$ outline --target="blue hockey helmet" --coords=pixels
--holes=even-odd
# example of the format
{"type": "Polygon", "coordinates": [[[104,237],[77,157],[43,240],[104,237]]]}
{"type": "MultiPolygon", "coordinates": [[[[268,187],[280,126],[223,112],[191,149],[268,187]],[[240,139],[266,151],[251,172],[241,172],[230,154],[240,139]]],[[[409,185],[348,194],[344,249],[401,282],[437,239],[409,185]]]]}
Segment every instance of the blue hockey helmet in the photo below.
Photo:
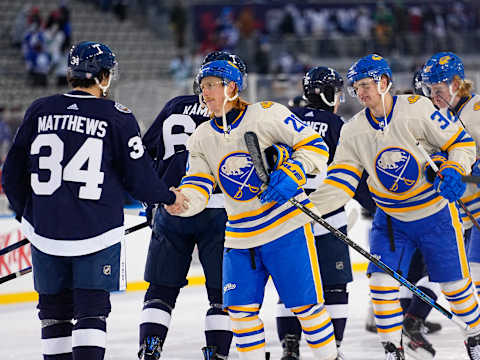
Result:
{"type": "MultiPolygon", "coordinates": [[[[232,62],[233,64],[237,66],[241,73],[243,78],[243,91],[247,86],[247,66],[239,56],[231,53],[227,51],[213,51],[206,55],[202,62],[202,66],[210,62],[217,60],[223,60],[232,62]]],[[[194,94],[200,94],[201,90],[199,84],[198,75],[194,78],[193,88],[194,94]]]]}
{"type": "Polygon", "coordinates": [[[377,82],[380,80],[382,75],[387,75],[391,82],[392,76],[392,72],[389,65],[385,59],[381,56],[376,54],[370,54],[360,59],[351,66],[348,71],[347,75],[349,86],[353,85],[353,83],[360,80],[364,78],[373,78],[377,82]]]}
{"type": "Polygon", "coordinates": [[[203,66],[207,63],[217,60],[223,60],[230,61],[235,65],[236,65],[242,74],[242,75],[246,75],[247,73],[247,66],[239,56],[235,54],[233,54],[227,51],[213,51],[206,55],[202,63],[203,66]]]}
{"type": "Polygon", "coordinates": [[[462,81],[465,77],[464,72],[464,66],[462,60],[455,54],[451,52],[439,52],[431,57],[424,66],[422,70],[422,82],[423,82],[429,85],[442,82],[450,83],[457,74],[462,81]]]}
{"type": "Polygon", "coordinates": [[[115,55],[107,45],[101,43],[85,41],[72,46],[68,56],[68,73],[71,78],[80,79],[92,79],[97,77],[102,70],[106,70],[113,72],[117,64],[115,55]]]}
{"type": "Polygon", "coordinates": [[[222,60],[217,60],[204,64],[200,69],[197,78],[199,85],[203,78],[211,76],[220,78],[224,81],[224,85],[232,81],[236,83],[239,91],[243,91],[243,79],[242,74],[239,69],[235,64],[230,61],[222,60]]]}
{"type": "MultiPolygon", "coordinates": [[[[333,69],[328,67],[319,66],[311,69],[306,73],[303,79],[303,84],[304,98],[308,100],[311,104],[318,105],[325,103],[326,106],[333,107],[336,102],[336,95],[342,92],[344,83],[343,79],[338,72],[333,69]]],[[[339,101],[343,101],[343,97],[341,96],[339,101]]]]}

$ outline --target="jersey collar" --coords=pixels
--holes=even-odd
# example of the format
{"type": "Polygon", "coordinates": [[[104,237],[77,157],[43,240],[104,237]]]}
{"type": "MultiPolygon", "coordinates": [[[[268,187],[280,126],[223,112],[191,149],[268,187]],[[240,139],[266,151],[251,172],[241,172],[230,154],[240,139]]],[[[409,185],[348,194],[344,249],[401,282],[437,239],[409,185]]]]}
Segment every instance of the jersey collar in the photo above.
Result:
{"type": "Polygon", "coordinates": [[[96,98],[95,96],[87,92],[77,90],[73,90],[69,92],[62,95],[65,95],[63,96],[78,98],[96,98]]]}
{"type": "MultiPolygon", "coordinates": [[[[226,116],[227,118],[227,123],[230,129],[229,128],[230,131],[238,127],[242,120],[246,112],[246,108],[243,110],[233,109],[228,112],[226,116]]],[[[220,117],[215,117],[210,120],[210,123],[213,129],[218,132],[222,134],[224,133],[224,132],[222,124],[222,118],[220,117]]]]}
{"type": "MultiPolygon", "coordinates": [[[[384,127],[384,117],[382,117],[376,118],[370,111],[367,107],[365,111],[367,119],[372,127],[376,130],[382,130],[384,127]]],[[[393,96],[393,99],[392,106],[388,114],[387,113],[386,125],[387,127],[390,123],[392,118],[394,108],[396,104],[397,98],[397,96],[393,96]]]]}

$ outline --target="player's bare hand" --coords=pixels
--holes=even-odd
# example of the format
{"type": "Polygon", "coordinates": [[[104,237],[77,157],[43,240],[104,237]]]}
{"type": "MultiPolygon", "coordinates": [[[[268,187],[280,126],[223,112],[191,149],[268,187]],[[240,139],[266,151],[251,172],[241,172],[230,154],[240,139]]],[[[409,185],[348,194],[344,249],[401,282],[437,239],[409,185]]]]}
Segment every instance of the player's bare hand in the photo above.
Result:
{"type": "Polygon", "coordinates": [[[165,208],[170,215],[178,215],[182,213],[188,209],[189,207],[189,199],[177,189],[172,187],[170,190],[175,193],[176,197],[175,201],[173,204],[169,205],[164,205],[165,208]]]}

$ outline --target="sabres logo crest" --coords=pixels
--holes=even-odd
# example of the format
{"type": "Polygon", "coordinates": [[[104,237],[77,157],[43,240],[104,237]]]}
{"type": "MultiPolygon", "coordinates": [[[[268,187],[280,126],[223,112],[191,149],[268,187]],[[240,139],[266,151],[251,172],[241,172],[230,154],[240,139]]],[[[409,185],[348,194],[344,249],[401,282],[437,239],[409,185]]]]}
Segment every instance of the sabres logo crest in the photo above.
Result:
{"type": "Polygon", "coordinates": [[[417,161],[411,153],[404,149],[396,147],[390,147],[383,150],[377,155],[375,167],[377,177],[382,184],[388,191],[399,194],[408,191],[416,185],[420,174],[419,170],[420,168],[417,161]]]}
{"type": "Polygon", "coordinates": [[[255,171],[251,157],[247,152],[233,152],[224,157],[219,166],[218,175],[219,183],[223,190],[223,192],[233,199],[239,201],[248,201],[253,199],[260,192],[262,183],[255,171]]]}

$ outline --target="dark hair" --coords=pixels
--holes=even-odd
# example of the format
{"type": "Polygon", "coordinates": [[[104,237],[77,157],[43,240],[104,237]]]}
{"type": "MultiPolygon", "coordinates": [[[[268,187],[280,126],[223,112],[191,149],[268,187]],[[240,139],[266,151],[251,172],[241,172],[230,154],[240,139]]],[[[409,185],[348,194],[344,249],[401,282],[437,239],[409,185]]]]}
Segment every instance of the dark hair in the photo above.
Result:
{"type": "MultiPolygon", "coordinates": [[[[84,79],[72,78],[69,73],[68,75],[67,73],[67,80],[69,84],[72,88],[89,88],[95,85],[96,83],[95,78],[89,79],[84,79]]],[[[102,80],[110,75],[110,71],[106,69],[102,69],[99,73],[98,79],[101,83],[102,80]]]]}

